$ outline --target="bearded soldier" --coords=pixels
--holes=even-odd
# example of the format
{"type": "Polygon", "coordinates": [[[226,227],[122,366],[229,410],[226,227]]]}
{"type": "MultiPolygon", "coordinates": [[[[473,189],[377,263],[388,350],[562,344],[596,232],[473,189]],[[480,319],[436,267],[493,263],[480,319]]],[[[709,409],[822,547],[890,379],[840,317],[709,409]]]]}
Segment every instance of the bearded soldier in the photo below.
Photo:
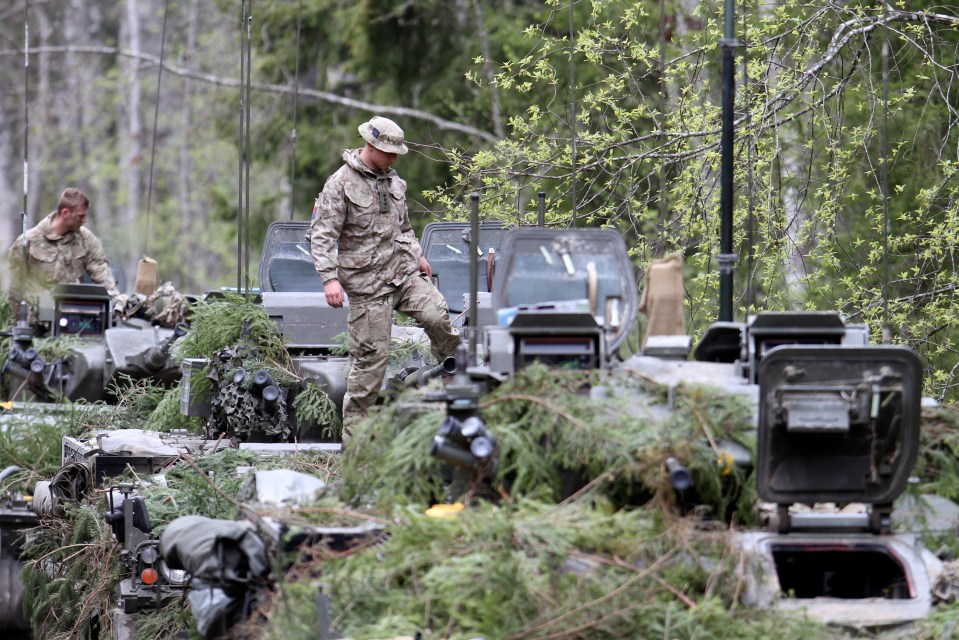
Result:
{"type": "Polygon", "coordinates": [[[375,402],[388,365],[393,309],[412,317],[423,327],[431,342],[432,354],[439,361],[454,354],[459,338],[450,322],[446,302],[431,280],[431,267],[424,257],[409,220],[406,202],[406,183],[391,167],[400,155],[407,153],[403,130],[389,118],[375,117],[357,128],[366,143],[362,149],[345,150],[342,155],[345,164],[328,179],[315,204],[311,232],[312,256],[316,270],[323,281],[327,303],[332,307],[342,307],[345,294],[349,296],[348,346],[352,361],[343,407],[344,438],[348,437],[351,424],[363,416],[375,402]]]}

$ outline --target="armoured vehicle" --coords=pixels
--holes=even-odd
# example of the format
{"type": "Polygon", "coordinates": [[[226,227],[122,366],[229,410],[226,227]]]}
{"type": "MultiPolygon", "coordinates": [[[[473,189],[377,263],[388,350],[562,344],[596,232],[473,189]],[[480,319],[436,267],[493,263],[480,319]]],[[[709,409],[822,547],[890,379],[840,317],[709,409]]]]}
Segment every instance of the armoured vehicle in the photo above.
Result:
{"type": "MultiPolygon", "coordinates": [[[[473,380],[500,381],[532,361],[565,368],[626,368],[671,389],[680,384],[705,384],[744,397],[754,409],[758,447],[754,459],[741,444],[724,440],[717,445],[740,466],[755,468],[756,488],[768,514],[767,529],[738,533],[735,540],[751,559],[746,604],[801,610],[825,622],[857,626],[895,626],[926,617],[943,586],[942,561],[924,547],[921,536],[932,520],[946,521],[943,533],[954,533],[959,506],[931,496],[924,516],[912,497],[896,508],[915,466],[919,442],[922,366],[916,354],[906,347],[870,344],[866,326],[846,324],[837,314],[820,312],[760,313],[741,323],[719,321],[709,328],[689,359],[689,339],[682,335],[647,336],[643,352],[619,361],[615,351],[635,322],[637,303],[631,267],[621,240],[614,233],[592,230],[521,229],[507,236],[493,282],[491,315],[497,323],[485,327],[485,365],[468,370],[473,380]]],[[[485,479],[496,472],[496,460],[476,411],[476,394],[456,385],[447,388],[448,415],[430,451],[459,470],[460,478],[485,479]]],[[[690,475],[673,459],[669,474],[677,491],[689,485],[690,475]]]]}
{"type": "MultiPolygon", "coordinates": [[[[759,606],[804,608],[824,621],[885,626],[917,619],[929,613],[941,562],[922,548],[915,533],[897,531],[894,504],[908,482],[918,447],[921,368],[915,355],[906,348],[869,345],[866,327],[848,324],[832,313],[763,313],[739,323],[719,322],[710,327],[694,351],[680,330],[647,338],[643,352],[621,359],[618,352],[635,324],[640,305],[632,265],[620,236],[604,230],[487,229],[493,240],[480,236],[476,266],[461,257],[475,255],[470,233],[463,227],[424,234],[424,248],[450,300],[467,285],[472,290],[452,312],[476,346],[461,354],[453,380],[431,400],[445,400],[447,416],[435,440],[423,445],[468,478],[488,478],[496,475],[495,436],[483,423],[478,400],[484,392],[535,361],[559,368],[627,368],[670,389],[680,384],[707,384],[744,397],[754,409],[758,444],[755,460],[746,448],[734,442],[718,443],[737,464],[756,469],[758,495],[770,506],[769,528],[735,534],[754,568],[744,600],[759,606]],[[845,511],[807,508],[825,502],[847,507],[845,511]]],[[[348,360],[333,354],[334,339],[345,327],[346,309],[328,309],[312,266],[303,223],[275,223],[269,232],[260,271],[262,305],[282,331],[300,375],[323,386],[334,400],[341,403],[348,360]]],[[[158,579],[157,587],[145,584],[143,571],[162,557],[153,558],[156,542],[144,543],[127,543],[130,573],[119,595],[130,611],[157,589],[181,588],[158,579]]],[[[691,478],[675,459],[669,467],[675,488],[681,489],[691,478]]],[[[118,507],[116,521],[136,521],[136,508],[118,507]]],[[[667,393],[664,405],[644,410],[669,412],[672,393],[667,393]]],[[[124,495],[118,504],[127,505],[133,495],[124,495]]],[[[131,526],[145,533],[146,521],[131,526]]],[[[451,372],[441,365],[428,373],[451,372]]],[[[398,327],[397,336],[416,334],[398,327]]]]}
{"type": "Polygon", "coordinates": [[[41,308],[39,321],[48,326],[51,338],[62,338],[71,355],[46,363],[34,346],[34,328],[25,321],[19,321],[11,332],[12,345],[3,371],[12,379],[12,388],[28,390],[28,397],[36,401],[77,400],[96,401],[106,399],[111,388],[124,376],[134,379],[150,378],[162,384],[168,384],[179,378],[179,367],[170,356],[171,345],[186,332],[183,326],[172,329],[161,328],[139,319],[115,323],[111,308],[111,299],[102,286],[90,284],[62,284],[53,289],[53,308],[41,308]]]}

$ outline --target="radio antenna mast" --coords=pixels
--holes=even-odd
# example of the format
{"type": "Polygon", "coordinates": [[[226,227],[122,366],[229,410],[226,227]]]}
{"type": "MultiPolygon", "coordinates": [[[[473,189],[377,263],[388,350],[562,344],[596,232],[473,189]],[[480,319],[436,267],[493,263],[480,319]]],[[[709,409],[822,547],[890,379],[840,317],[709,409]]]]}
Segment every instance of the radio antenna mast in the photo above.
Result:
{"type": "Polygon", "coordinates": [[[570,66],[571,115],[570,119],[571,137],[571,181],[572,227],[577,227],[577,214],[576,191],[577,172],[576,119],[575,58],[575,48],[573,0],[570,0],[569,9],[570,66]]]}
{"type": "Polygon", "coordinates": [[[301,16],[302,0],[299,0],[297,10],[297,25],[295,47],[296,45],[296,56],[294,80],[293,111],[293,117],[291,137],[290,191],[290,220],[294,220],[294,212],[296,207],[295,188],[295,171],[297,136],[297,117],[298,95],[298,81],[299,71],[300,49],[301,16]]]}
{"type": "Polygon", "coordinates": [[[20,287],[21,291],[20,309],[13,309],[20,321],[27,322],[26,292],[28,280],[27,272],[29,268],[28,254],[28,242],[25,236],[27,227],[29,180],[28,144],[29,138],[29,0],[25,0],[24,9],[24,99],[23,162],[21,227],[20,232],[24,238],[20,287]]]}
{"type": "Polygon", "coordinates": [[[249,290],[250,286],[249,269],[250,237],[250,180],[251,150],[250,127],[251,101],[251,63],[252,41],[252,0],[247,0],[248,14],[246,18],[246,86],[245,90],[246,102],[245,118],[246,118],[244,130],[246,151],[245,162],[245,229],[244,233],[245,249],[245,261],[244,266],[245,286],[244,290],[246,299],[249,300],[249,290]]]}
{"type": "Polygon", "coordinates": [[[152,138],[149,183],[147,205],[147,211],[146,228],[144,242],[144,253],[149,254],[150,229],[152,206],[152,196],[154,181],[154,170],[159,108],[160,102],[162,73],[163,69],[165,48],[165,38],[167,26],[169,9],[169,0],[166,0],[161,38],[161,45],[158,69],[156,99],[152,138]]]}

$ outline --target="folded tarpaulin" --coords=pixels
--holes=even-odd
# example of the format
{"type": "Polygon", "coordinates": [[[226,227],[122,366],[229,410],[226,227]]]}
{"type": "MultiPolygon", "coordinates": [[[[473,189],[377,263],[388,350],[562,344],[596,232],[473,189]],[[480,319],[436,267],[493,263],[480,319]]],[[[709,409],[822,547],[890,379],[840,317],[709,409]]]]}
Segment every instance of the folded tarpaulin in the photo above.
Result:
{"type": "Polygon", "coordinates": [[[201,578],[211,583],[227,586],[245,584],[254,578],[265,576],[270,571],[266,545],[258,535],[253,524],[248,521],[234,521],[213,519],[201,516],[185,516],[172,521],[160,536],[159,550],[166,564],[173,569],[184,569],[196,578],[201,578]]]}

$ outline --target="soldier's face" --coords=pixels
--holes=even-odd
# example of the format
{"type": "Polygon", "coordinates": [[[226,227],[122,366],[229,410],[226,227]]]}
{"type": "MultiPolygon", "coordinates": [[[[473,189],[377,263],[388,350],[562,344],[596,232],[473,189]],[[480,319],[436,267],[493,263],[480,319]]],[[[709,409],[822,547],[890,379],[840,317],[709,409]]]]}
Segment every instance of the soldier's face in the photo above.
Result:
{"type": "Polygon", "coordinates": [[[85,222],[87,215],[87,207],[79,206],[72,210],[66,209],[61,210],[61,215],[66,225],[66,231],[74,231],[80,228],[85,222]]]}
{"type": "Polygon", "coordinates": [[[369,150],[368,159],[372,169],[376,171],[387,171],[397,159],[397,154],[385,152],[369,144],[369,150]]]}

